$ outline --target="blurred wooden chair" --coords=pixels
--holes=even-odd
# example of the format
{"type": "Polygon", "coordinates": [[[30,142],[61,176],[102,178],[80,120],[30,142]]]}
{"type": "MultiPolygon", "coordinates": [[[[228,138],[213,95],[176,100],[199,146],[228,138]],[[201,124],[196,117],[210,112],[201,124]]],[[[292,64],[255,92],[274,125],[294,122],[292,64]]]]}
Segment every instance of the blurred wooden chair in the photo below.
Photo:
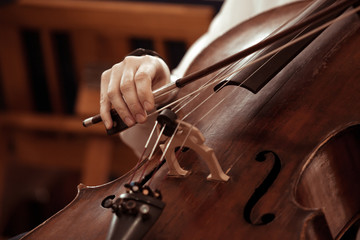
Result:
{"type": "MultiPolygon", "coordinates": [[[[21,0],[0,8],[0,81],[4,108],[0,114],[1,146],[0,175],[0,201],[1,201],[7,162],[14,159],[25,164],[37,165],[41,168],[52,167],[81,169],[81,181],[87,185],[97,185],[108,181],[112,160],[116,151],[122,150],[121,163],[128,170],[134,159],[132,152],[123,145],[117,137],[107,137],[101,124],[85,129],[81,125],[83,118],[98,113],[100,72],[120,60],[129,52],[133,50],[130,40],[136,38],[152,40],[154,50],[169,60],[169,54],[166,48],[166,41],[181,41],[188,47],[206,30],[214,14],[213,7],[201,6],[155,3],[53,0],[21,0]],[[75,111],[68,110],[68,93],[63,84],[66,79],[62,74],[64,70],[59,65],[59,56],[62,50],[57,51],[54,35],[59,34],[67,37],[72,61],[68,63],[74,71],[76,94],[72,93],[76,98],[72,104],[75,111]],[[35,33],[41,51],[36,55],[43,63],[43,74],[45,89],[41,89],[31,75],[32,59],[25,51],[24,42],[24,33],[35,33]],[[37,95],[44,94],[49,98],[48,111],[39,111],[37,95]]],[[[48,102],[40,99],[41,103],[48,102]]],[[[30,45],[30,49],[36,46],[30,45]]]]}

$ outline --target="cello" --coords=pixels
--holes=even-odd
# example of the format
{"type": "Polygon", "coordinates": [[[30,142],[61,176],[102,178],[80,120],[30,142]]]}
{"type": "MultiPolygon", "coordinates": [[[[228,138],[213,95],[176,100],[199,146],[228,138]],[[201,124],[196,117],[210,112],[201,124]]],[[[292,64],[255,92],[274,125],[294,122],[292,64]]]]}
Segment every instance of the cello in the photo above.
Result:
{"type": "MultiPolygon", "coordinates": [[[[109,233],[109,227],[114,215],[104,204],[104,200],[123,194],[130,180],[151,175],[151,187],[161,189],[162,200],[166,205],[157,220],[146,233],[144,239],[266,239],[351,239],[360,225],[360,153],[358,145],[360,141],[359,85],[360,70],[358,42],[360,22],[358,15],[352,14],[340,21],[333,23],[284,66],[268,81],[264,81],[256,95],[247,89],[235,86],[221,86],[212,97],[185,121],[194,123],[205,138],[206,145],[212,148],[222,168],[230,178],[226,181],[207,181],[208,170],[205,164],[193,150],[182,152],[178,157],[183,168],[191,169],[191,173],[183,177],[172,178],[167,176],[168,166],[151,157],[127,174],[112,182],[98,187],[79,186],[78,195],[69,205],[29,233],[22,239],[105,239],[109,233]],[[208,110],[219,103],[217,110],[208,114],[208,110]],[[150,174],[155,168],[156,174],[150,174]]],[[[304,8],[305,3],[294,3],[262,14],[239,25],[215,41],[197,57],[187,72],[191,73],[233,54],[261,35],[267,35],[304,8]]],[[[204,79],[181,88],[178,98],[182,98],[208,80],[204,79]]],[[[199,102],[190,102],[181,112],[196,108],[199,102]]],[[[235,79],[242,78],[235,73],[235,79]]],[[[214,92],[211,88],[204,92],[214,92]]]]}

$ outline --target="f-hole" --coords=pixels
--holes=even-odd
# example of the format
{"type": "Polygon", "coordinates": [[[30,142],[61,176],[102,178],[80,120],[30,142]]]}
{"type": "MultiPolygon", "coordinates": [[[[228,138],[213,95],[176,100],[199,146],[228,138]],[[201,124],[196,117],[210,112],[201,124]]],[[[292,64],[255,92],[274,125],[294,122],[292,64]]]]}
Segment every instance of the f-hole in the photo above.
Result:
{"type": "Polygon", "coordinates": [[[262,162],[273,159],[274,162],[272,168],[269,173],[261,184],[257,187],[245,206],[243,215],[245,220],[249,223],[255,225],[264,225],[269,223],[275,219],[275,213],[267,213],[263,214],[258,222],[253,222],[251,219],[251,214],[253,209],[262,196],[266,193],[277,177],[280,171],[281,167],[281,163],[279,158],[275,152],[269,151],[262,151],[256,155],[255,160],[259,162],[262,162]]]}

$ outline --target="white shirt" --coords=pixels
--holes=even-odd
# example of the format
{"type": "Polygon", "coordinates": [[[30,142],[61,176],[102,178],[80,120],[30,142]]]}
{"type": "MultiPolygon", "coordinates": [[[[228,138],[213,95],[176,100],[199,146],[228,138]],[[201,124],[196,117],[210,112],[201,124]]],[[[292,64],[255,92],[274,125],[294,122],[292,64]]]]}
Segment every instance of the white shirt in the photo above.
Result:
{"type": "MultiPolygon", "coordinates": [[[[176,79],[183,76],[186,70],[196,56],[208,45],[217,38],[238,24],[255,16],[256,15],[271,9],[289,3],[297,1],[295,0],[226,0],[218,13],[211,23],[207,32],[195,42],[187,52],[178,67],[174,69],[173,74],[176,75],[176,79]]],[[[144,148],[147,138],[150,134],[156,116],[154,116],[144,124],[138,124],[120,134],[123,141],[133,149],[136,155],[140,156],[144,148]]],[[[154,142],[154,137],[151,141],[154,142]]]]}

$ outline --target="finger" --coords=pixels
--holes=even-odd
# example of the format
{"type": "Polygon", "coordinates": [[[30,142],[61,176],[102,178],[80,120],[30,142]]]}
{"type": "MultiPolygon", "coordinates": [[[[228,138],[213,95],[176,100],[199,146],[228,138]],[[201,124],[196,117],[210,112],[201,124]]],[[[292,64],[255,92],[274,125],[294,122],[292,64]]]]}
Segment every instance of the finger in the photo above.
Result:
{"type": "Polygon", "coordinates": [[[113,66],[111,72],[107,95],[113,107],[117,112],[126,125],[129,127],[135,124],[135,121],[124,100],[123,97],[120,87],[121,86],[122,76],[127,73],[128,75],[129,70],[124,71],[125,67],[123,63],[120,63],[113,66]]]}
{"type": "Polygon", "coordinates": [[[120,88],[124,101],[125,101],[129,111],[130,111],[132,116],[136,121],[137,122],[142,123],[146,121],[146,114],[139,100],[137,93],[136,86],[134,82],[134,72],[132,71],[127,71],[123,73],[122,78],[120,84],[120,88]]]}
{"type": "Polygon", "coordinates": [[[156,69],[154,65],[153,61],[149,61],[148,64],[144,64],[139,67],[135,75],[134,79],[136,87],[136,89],[139,101],[142,105],[144,110],[148,111],[152,110],[154,107],[154,97],[152,91],[152,82],[155,77],[156,73],[156,69]]]}
{"type": "Polygon", "coordinates": [[[110,80],[110,76],[111,72],[112,71],[108,70],[104,72],[103,72],[101,76],[100,93],[100,114],[102,121],[107,129],[109,129],[111,128],[113,123],[112,120],[110,113],[111,104],[109,99],[108,98],[107,94],[108,86],[110,80]]]}

